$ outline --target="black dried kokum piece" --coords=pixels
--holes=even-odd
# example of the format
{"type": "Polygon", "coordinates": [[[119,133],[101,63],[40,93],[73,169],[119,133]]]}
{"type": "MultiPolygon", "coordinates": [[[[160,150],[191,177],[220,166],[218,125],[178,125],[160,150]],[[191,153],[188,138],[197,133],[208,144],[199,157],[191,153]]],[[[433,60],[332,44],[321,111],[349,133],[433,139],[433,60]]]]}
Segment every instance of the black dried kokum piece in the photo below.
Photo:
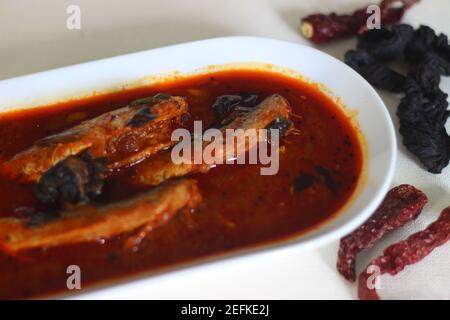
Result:
{"type": "Polygon", "coordinates": [[[397,110],[400,126],[399,130],[403,139],[403,143],[409,152],[414,154],[429,172],[434,173],[440,173],[450,163],[450,138],[445,129],[445,125],[450,113],[448,109],[447,95],[441,92],[436,93],[432,98],[419,91],[420,92],[410,93],[403,98],[397,110]]]}
{"type": "Polygon", "coordinates": [[[421,25],[414,33],[414,35],[405,50],[405,57],[408,62],[414,64],[420,63],[423,59],[427,52],[433,50],[438,38],[436,34],[433,29],[427,26],[421,25]]]}
{"type": "Polygon", "coordinates": [[[35,189],[35,195],[40,202],[46,204],[59,204],[63,206],[67,204],[85,204],[92,201],[101,194],[104,181],[106,177],[107,168],[105,159],[93,159],[87,151],[79,155],[70,157],[58,163],[46,172],[44,174],[39,181],[35,189]]]}
{"type": "Polygon", "coordinates": [[[375,87],[393,92],[401,92],[404,90],[405,82],[405,77],[387,66],[376,61],[375,57],[363,50],[349,50],[345,56],[345,62],[356,71],[371,84],[375,87]]]}
{"type": "Polygon", "coordinates": [[[411,25],[402,24],[394,26],[391,31],[385,28],[369,30],[358,37],[358,48],[365,50],[379,60],[390,60],[400,58],[403,54],[404,50],[414,35],[414,30],[411,25]]]}

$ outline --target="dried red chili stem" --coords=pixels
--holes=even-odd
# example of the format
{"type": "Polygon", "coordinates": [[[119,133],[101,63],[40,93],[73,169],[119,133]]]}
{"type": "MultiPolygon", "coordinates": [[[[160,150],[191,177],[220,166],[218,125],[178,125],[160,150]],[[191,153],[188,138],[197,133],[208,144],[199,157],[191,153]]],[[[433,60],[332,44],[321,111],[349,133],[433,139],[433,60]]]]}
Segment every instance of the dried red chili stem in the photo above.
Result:
{"type": "MultiPolygon", "coordinates": [[[[450,207],[444,209],[438,219],[432,223],[425,229],[412,235],[405,240],[390,246],[385,249],[382,256],[376,258],[367,266],[378,266],[380,270],[379,276],[387,273],[391,275],[395,275],[403,270],[406,266],[414,264],[422,260],[436,248],[443,245],[450,240],[450,207]]],[[[358,294],[359,299],[365,299],[378,300],[379,298],[375,288],[370,289],[368,285],[368,280],[372,275],[366,269],[359,277],[358,294]]]]}
{"type": "Polygon", "coordinates": [[[312,42],[318,44],[328,42],[334,39],[350,36],[356,34],[356,29],[353,17],[348,15],[338,15],[334,12],[329,15],[321,14],[316,14],[310,15],[301,20],[301,32],[303,36],[312,42]]]}
{"type": "MultiPolygon", "coordinates": [[[[367,31],[366,21],[372,14],[367,13],[367,9],[363,8],[355,11],[351,15],[347,14],[341,15],[334,13],[328,15],[322,14],[312,14],[302,19],[301,26],[301,31],[304,36],[311,41],[318,44],[328,42],[332,40],[358,34],[367,31]]],[[[381,25],[389,25],[399,22],[408,8],[421,0],[384,0],[379,4],[381,25]]]]}
{"type": "Polygon", "coordinates": [[[381,204],[372,216],[362,225],[350,234],[341,239],[337,263],[337,269],[347,280],[356,281],[355,264],[357,255],[362,251],[373,246],[376,241],[389,232],[399,228],[408,222],[417,218],[420,213],[427,202],[427,197],[423,192],[410,185],[401,185],[390,190],[381,204]]]}

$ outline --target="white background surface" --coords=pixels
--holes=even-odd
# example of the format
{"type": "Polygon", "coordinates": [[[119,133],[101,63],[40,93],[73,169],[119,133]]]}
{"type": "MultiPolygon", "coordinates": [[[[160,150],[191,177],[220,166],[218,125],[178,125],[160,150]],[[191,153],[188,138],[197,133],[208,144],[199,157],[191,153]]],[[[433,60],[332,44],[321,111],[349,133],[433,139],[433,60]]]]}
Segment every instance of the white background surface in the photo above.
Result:
{"type": "MultiPolygon", "coordinates": [[[[331,0],[226,0],[154,0],[150,1],[134,0],[121,1],[103,0],[70,1],[56,0],[0,0],[0,79],[46,70],[58,67],[171,44],[213,37],[233,35],[249,35],[269,37],[301,43],[307,43],[298,32],[299,18],[310,13],[331,11],[348,12],[374,1],[352,0],[341,1],[331,0]],[[67,30],[66,25],[66,7],[74,3],[81,7],[81,30],[67,30]]],[[[174,276],[166,275],[154,279],[144,291],[136,292],[127,286],[106,298],[241,299],[287,299],[310,298],[351,299],[356,297],[355,285],[347,284],[335,271],[337,242],[318,249],[300,252],[287,250],[224,264],[217,268],[202,268],[188,277],[183,277],[183,270],[174,276]]],[[[437,216],[442,208],[450,204],[450,167],[440,176],[425,173],[399,144],[399,156],[394,184],[411,183],[422,189],[429,197],[430,203],[420,218],[403,230],[389,236],[372,250],[361,256],[359,270],[388,244],[403,239],[410,233],[421,229],[437,216]]],[[[427,259],[406,271],[404,278],[386,282],[385,289],[393,289],[384,296],[391,298],[449,298],[450,290],[450,248],[448,244],[427,259]]],[[[450,35],[450,23],[448,19],[450,4],[449,0],[424,0],[408,13],[404,20],[416,26],[422,23],[430,25],[436,30],[450,35]]],[[[355,46],[355,39],[350,39],[319,48],[341,59],[346,50],[355,46]]],[[[382,94],[396,124],[395,109],[399,99],[396,95],[382,94]]],[[[446,78],[441,87],[450,92],[450,81],[446,78]]]]}

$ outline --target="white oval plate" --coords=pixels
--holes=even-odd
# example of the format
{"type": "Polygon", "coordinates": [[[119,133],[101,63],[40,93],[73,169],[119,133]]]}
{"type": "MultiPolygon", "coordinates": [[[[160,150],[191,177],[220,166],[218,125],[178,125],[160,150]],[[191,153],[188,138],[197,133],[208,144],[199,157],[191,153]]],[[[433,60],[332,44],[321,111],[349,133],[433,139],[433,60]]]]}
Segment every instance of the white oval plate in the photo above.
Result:
{"type": "MultiPolygon", "coordinates": [[[[293,246],[297,249],[320,245],[338,238],[352,231],[369,217],[381,202],[391,182],[396,159],[396,143],[393,125],[385,106],[375,90],[358,74],[340,61],[318,50],[297,44],[269,39],[250,37],[226,37],[181,44],[67,67],[6,80],[0,82],[0,112],[20,108],[26,108],[90,94],[94,91],[98,92],[107,91],[126,87],[140,79],[153,75],[167,73],[177,70],[183,73],[189,73],[208,66],[235,63],[267,63],[296,71],[314,81],[323,84],[336,96],[341,97],[344,103],[357,113],[357,121],[367,143],[367,168],[366,182],[354,201],[336,218],[305,234],[272,244],[238,251],[224,256],[242,257],[241,253],[253,253],[265,251],[259,249],[266,249],[293,246]]],[[[152,278],[139,277],[127,284],[128,289],[141,290],[152,278]]],[[[90,293],[89,298],[106,297],[114,290],[121,290],[119,285],[90,293]]],[[[231,263],[234,259],[221,260],[209,258],[204,260],[231,263]]],[[[219,267],[217,263],[209,263],[207,267],[219,267]]],[[[189,272],[195,272],[202,268],[189,268],[189,272]]]]}

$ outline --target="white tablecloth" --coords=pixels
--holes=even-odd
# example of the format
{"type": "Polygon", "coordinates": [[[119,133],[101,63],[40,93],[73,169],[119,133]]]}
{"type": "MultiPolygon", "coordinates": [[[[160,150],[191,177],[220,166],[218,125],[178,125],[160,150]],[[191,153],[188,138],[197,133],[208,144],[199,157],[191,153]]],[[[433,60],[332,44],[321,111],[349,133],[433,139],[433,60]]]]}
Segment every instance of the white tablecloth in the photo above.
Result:
{"type": "MultiPolygon", "coordinates": [[[[332,11],[347,12],[375,1],[353,0],[338,1],[334,0],[156,0],[149,1],[135,0],[67,0],[0,0],[0,79],[26,74],[58,67],[171,44],[213,37],[235,35],[251,35],[268,37],[308,44],[298,32],[299,18],[310,13],[332,11]],[[67,30],[66,25],[66,7],[75,3],[81,7],[81,30],[67,30]]],[[[93,292],[82,297],[112,298],[241,299],[288,299],[309,298],[356,299],[356,288],[342,279],[335,270],[335,261],[337,246],[336,242],[321,248],[308,251],[284,250],[230,263],[220,264],[215,268],[201,268],[194,272],[181,271],[150,279],[144,289],[136,291],[131,284],[109,293],[93,292]]],[[[410,183],[423,190],[429,196],[429,202],[420,218],[406,228],[390,235],[368,253],[361,255],[358,271],[363,267],[387,245],[405,238],[410,233],[421,229],[438,216],[439,211],[450,204],[450,167],[442,175],[433,175],[425,172],[400,144],[396,174],[393,184],[410,183]]],[[[388,298],[450,298],[450,245],[448,244],[395,278],[387,276],[382,279],[382,296],[388,298]]],[[[450,35],[450,24],[448,18],[450,4],[449,0],[422,0],[421,4],[414,7],[405,17],[405,21],[414,25],[427,24],[439,31],[450,35]]],[[[320,48],[341,60],[346,50],[355,46],[355,40],[351,39],[320,48]]],[[[395,111],[399,98],[390,94],[381,94],[396,124],[395,111]]],[[[442,85],[443,89],[450,93],[450,79],[445,79],[442,85]]]]}

